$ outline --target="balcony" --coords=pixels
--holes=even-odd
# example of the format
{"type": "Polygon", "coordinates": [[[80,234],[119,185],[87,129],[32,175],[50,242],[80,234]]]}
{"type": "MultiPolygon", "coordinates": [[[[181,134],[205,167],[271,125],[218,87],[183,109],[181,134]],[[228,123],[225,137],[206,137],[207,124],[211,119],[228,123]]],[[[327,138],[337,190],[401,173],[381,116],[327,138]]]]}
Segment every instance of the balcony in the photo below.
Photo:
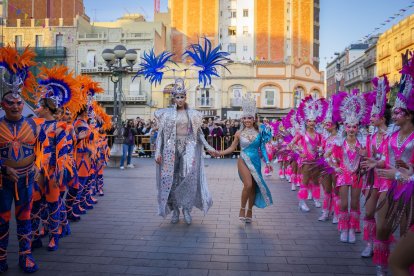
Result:
{"type": "Polygon", "coordinates": [[[108,67],[105,66],[89,67],[81,65],[81,73],[84,74],[104,73],[111,73],[108,68],[108,67]]]}
{"type": "Polygon", "coordinates": [[[87,33],[83,34],[78,34],[78,41],[99,41],[106,40],[107,38],[107,34],[105,33],[87,33]]]}
{"type": "Polygon", "coordinates": [[[390,56],[390,51],[388,50],[389,51],[380,52],[379,54],[379,58],[380,60],[385,58],[389,56],[390,56]]]}
{"type": "Polygon", "coordinates": [[[95,94],[97,95],[95,96],[97,101],[102,102],[113,102],[114,100],[114,96],[112,95],[102,94],[104,95],[99,94],[95,94]]]}
{"type": "Polygon", "coordinates": [[[152,33],[122,33],[122,39],[125,40],[146,40],[153,39],[153,37],[152,33]]]}
{"type": "MultiPolygon", "coordinates": [[[[147,96],[145,95],[126,95],[128,96],[124,96],[122,100],[124,102],[146,102],[147,98],[147,96]]],[[[100,102],[112,102],[114,101],[114,97],[115,96],[106,94],[100,95],[102,94],[97,94],[96,96],[96,100],[100,102]]]]}
{"type": "Polygon", "coordinates": [[[410,38],[405,38],[407,39],[403,39],[395,45],[396,50],[399,51],[400,51],[409,46],[412,44],[412,39],[410,38]]]}
{"type": "Polygon", "coordinates": [[[231,101],[231,106],[234,107],[241,107],[242,105],[242,98],[232,98],[231,101]]]}
{"type": "Polygon", "coordinates": [[[211,97],[201,97],[196,99],[196,103],[197,107],[213,107],[214,105],[214,99],[211,97]]]}
{"type": "Polygon", "coordinates": [[[363,82],[364,80],[364,75],[358,75],[354,77],[349,79],[345,80],[344,85],[347,86],[352,85],[359,82],[363,82]]]}
{"type": "Polygon", "coordinates": [[[368,58],[363,64],[364,68],[367,68],[371,66],[375,65],[376,61],[376,59],[374,58],[368,58]]]}
{"type": "Polygon", "coordinates": [[[124,98],[126,102],[146,102],[147,98],[146,95],[127,95],[129,96],[125,96],[124,98]]]}
{"type": "MultiPolygon", "coordinates": [[[[36,54],[36,58],[66,58],[67,56],[67,51],[66,47],[31,47],[30,49],[34,51],[36,54]]],[[[22,47],[18,47],[17,49],[20,53],[24,51],[26,48],[22,47]]]]}

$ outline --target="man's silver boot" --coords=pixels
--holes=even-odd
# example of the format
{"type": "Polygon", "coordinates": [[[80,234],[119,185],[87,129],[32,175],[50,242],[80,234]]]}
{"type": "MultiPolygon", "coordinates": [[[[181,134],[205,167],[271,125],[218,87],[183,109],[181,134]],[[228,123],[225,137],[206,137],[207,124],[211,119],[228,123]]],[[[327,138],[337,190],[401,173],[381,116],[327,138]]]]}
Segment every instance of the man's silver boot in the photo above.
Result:
{"type": "Polygon", "coordinates": [[[179,222],[180,210],[178,208],[174,208],[173,212],[172,213],[171,223],[174,224],[178,223],[179,222]]]}
{"type": "Polygon", "coordinates": [[[188,209],[184,208],[183,209],[184,220],[189,226],[192,222],[192,218],[188,209]]]}

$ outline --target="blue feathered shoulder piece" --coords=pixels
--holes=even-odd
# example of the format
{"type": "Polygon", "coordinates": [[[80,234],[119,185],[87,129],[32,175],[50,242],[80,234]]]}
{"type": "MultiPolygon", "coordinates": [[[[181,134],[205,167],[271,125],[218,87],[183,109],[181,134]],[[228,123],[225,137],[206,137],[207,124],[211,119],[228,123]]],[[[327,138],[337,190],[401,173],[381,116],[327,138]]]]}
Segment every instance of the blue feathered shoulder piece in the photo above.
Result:
{"type": "Polygon", "coordinates": [[[272,140],[273,136],[273,134],[272,127],[262,124],[260,127],[260,129],[261,139],[263,143],[267,143],[272,140]]]}
{"type": "Polygon", "coordinates": [[[167,69],[166,64],[170,59],[173,55],[172,53],[165,51],[159,55],[155,57],[154,49],[151,49],[148,53],[144,52],[142,59],[141,57],[142,61],[140,64],[140,68],[134,78],[134,79],[142,74],[146,79],[149,79],[150,83],[156,85],[161,83],[163,77],[164,71],[162,70],[167,69]]]}
{"type": "Polygon", "coordinates": [[[202,69],[198,71],[199,77],[199,83],[201,83],[205,86],[211,84],[211,80],[212,76],[220,77],[217,71],[217,67],[220,66],[224,68],[229,72],[230,72],[228,68],[223,64],[226,62],[231,60],[225,56],[227,56],[230,54],[227,52],[220,51],[220,45],[212,49],[212,45],[211,41],[204,37],[204,48],[199,44],[193,44],[189,46],[190,49],[185,51],[183,55],[187,55],[194,60],[193,65],[202,69]]]}

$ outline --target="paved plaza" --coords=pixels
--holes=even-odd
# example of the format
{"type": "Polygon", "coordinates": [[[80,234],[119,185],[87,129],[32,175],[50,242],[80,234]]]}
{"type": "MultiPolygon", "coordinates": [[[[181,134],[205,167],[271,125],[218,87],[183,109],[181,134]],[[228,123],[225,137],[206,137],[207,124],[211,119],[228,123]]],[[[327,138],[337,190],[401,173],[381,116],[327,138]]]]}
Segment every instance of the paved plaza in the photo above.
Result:
{"type": "MultiPolygon", "coordinates": [[[[72,223],[72,235],[61,240],[59,251],[49,253],[44,247],[33,252],[41,269],[35,275],[194,275],[198,276],[229,275],[373,275],[375,271],[370,259],[361,259],[359,255],[363,246],[360,234],[355,245],[340,243],[336,226],[328,222],[317,222],[320,209],[311,208],[311,212],[306,214],[298,211],[295,191],[291,193],[289,183],[280,181],[275,175],[267,179],[275,204],[267,209],[254,209],[253,224],[245,226],[238,221],[239,201],[242,186],[236,172],[236,160],[206,159],[207,176],[214,203],[206,217],[200,210],[193,209],[193,224],[188,226],[181,220],[179,224],[173,226],[168,219],[157,216],[155,177],[155,168],[153,159],[133,159],[137,168],[123,170],[108,168],[105,172],[105,195],[94,208],[77,223],[72,223]]],[[[17,267],[17,243],[14,222],[9,247],[9,272],[4,275],[23,275],[17,267]]]]}

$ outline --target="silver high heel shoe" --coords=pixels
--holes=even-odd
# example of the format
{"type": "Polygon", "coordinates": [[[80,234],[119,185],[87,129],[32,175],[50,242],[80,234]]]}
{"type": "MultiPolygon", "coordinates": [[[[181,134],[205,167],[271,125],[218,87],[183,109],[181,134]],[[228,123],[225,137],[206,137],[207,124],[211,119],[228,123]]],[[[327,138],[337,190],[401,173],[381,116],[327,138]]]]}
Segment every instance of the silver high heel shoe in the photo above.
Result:
{"type": "Polygon", "coordinates": [[[192,223],[192,218],[188,209],[183,209],[183,212],[184,220],[188,226],[189,225],[192,223]]]}
{"type": "Polygon", "coordinates": [[[252,221],[252,209],[248,209],[248,213],[250,210],[251,214],[251,217],[246,216],[245,221],[247,223],[251,223],[252,221]]]}
{"type": "Polygon", "coordinates": [[[244,216],[240,216],[239,214],[239,220],[242,222],[246,222],[245,212],[245,208],[240,208],[240,210],[241,212],[239,213],[243,212],[244,216]]]}

